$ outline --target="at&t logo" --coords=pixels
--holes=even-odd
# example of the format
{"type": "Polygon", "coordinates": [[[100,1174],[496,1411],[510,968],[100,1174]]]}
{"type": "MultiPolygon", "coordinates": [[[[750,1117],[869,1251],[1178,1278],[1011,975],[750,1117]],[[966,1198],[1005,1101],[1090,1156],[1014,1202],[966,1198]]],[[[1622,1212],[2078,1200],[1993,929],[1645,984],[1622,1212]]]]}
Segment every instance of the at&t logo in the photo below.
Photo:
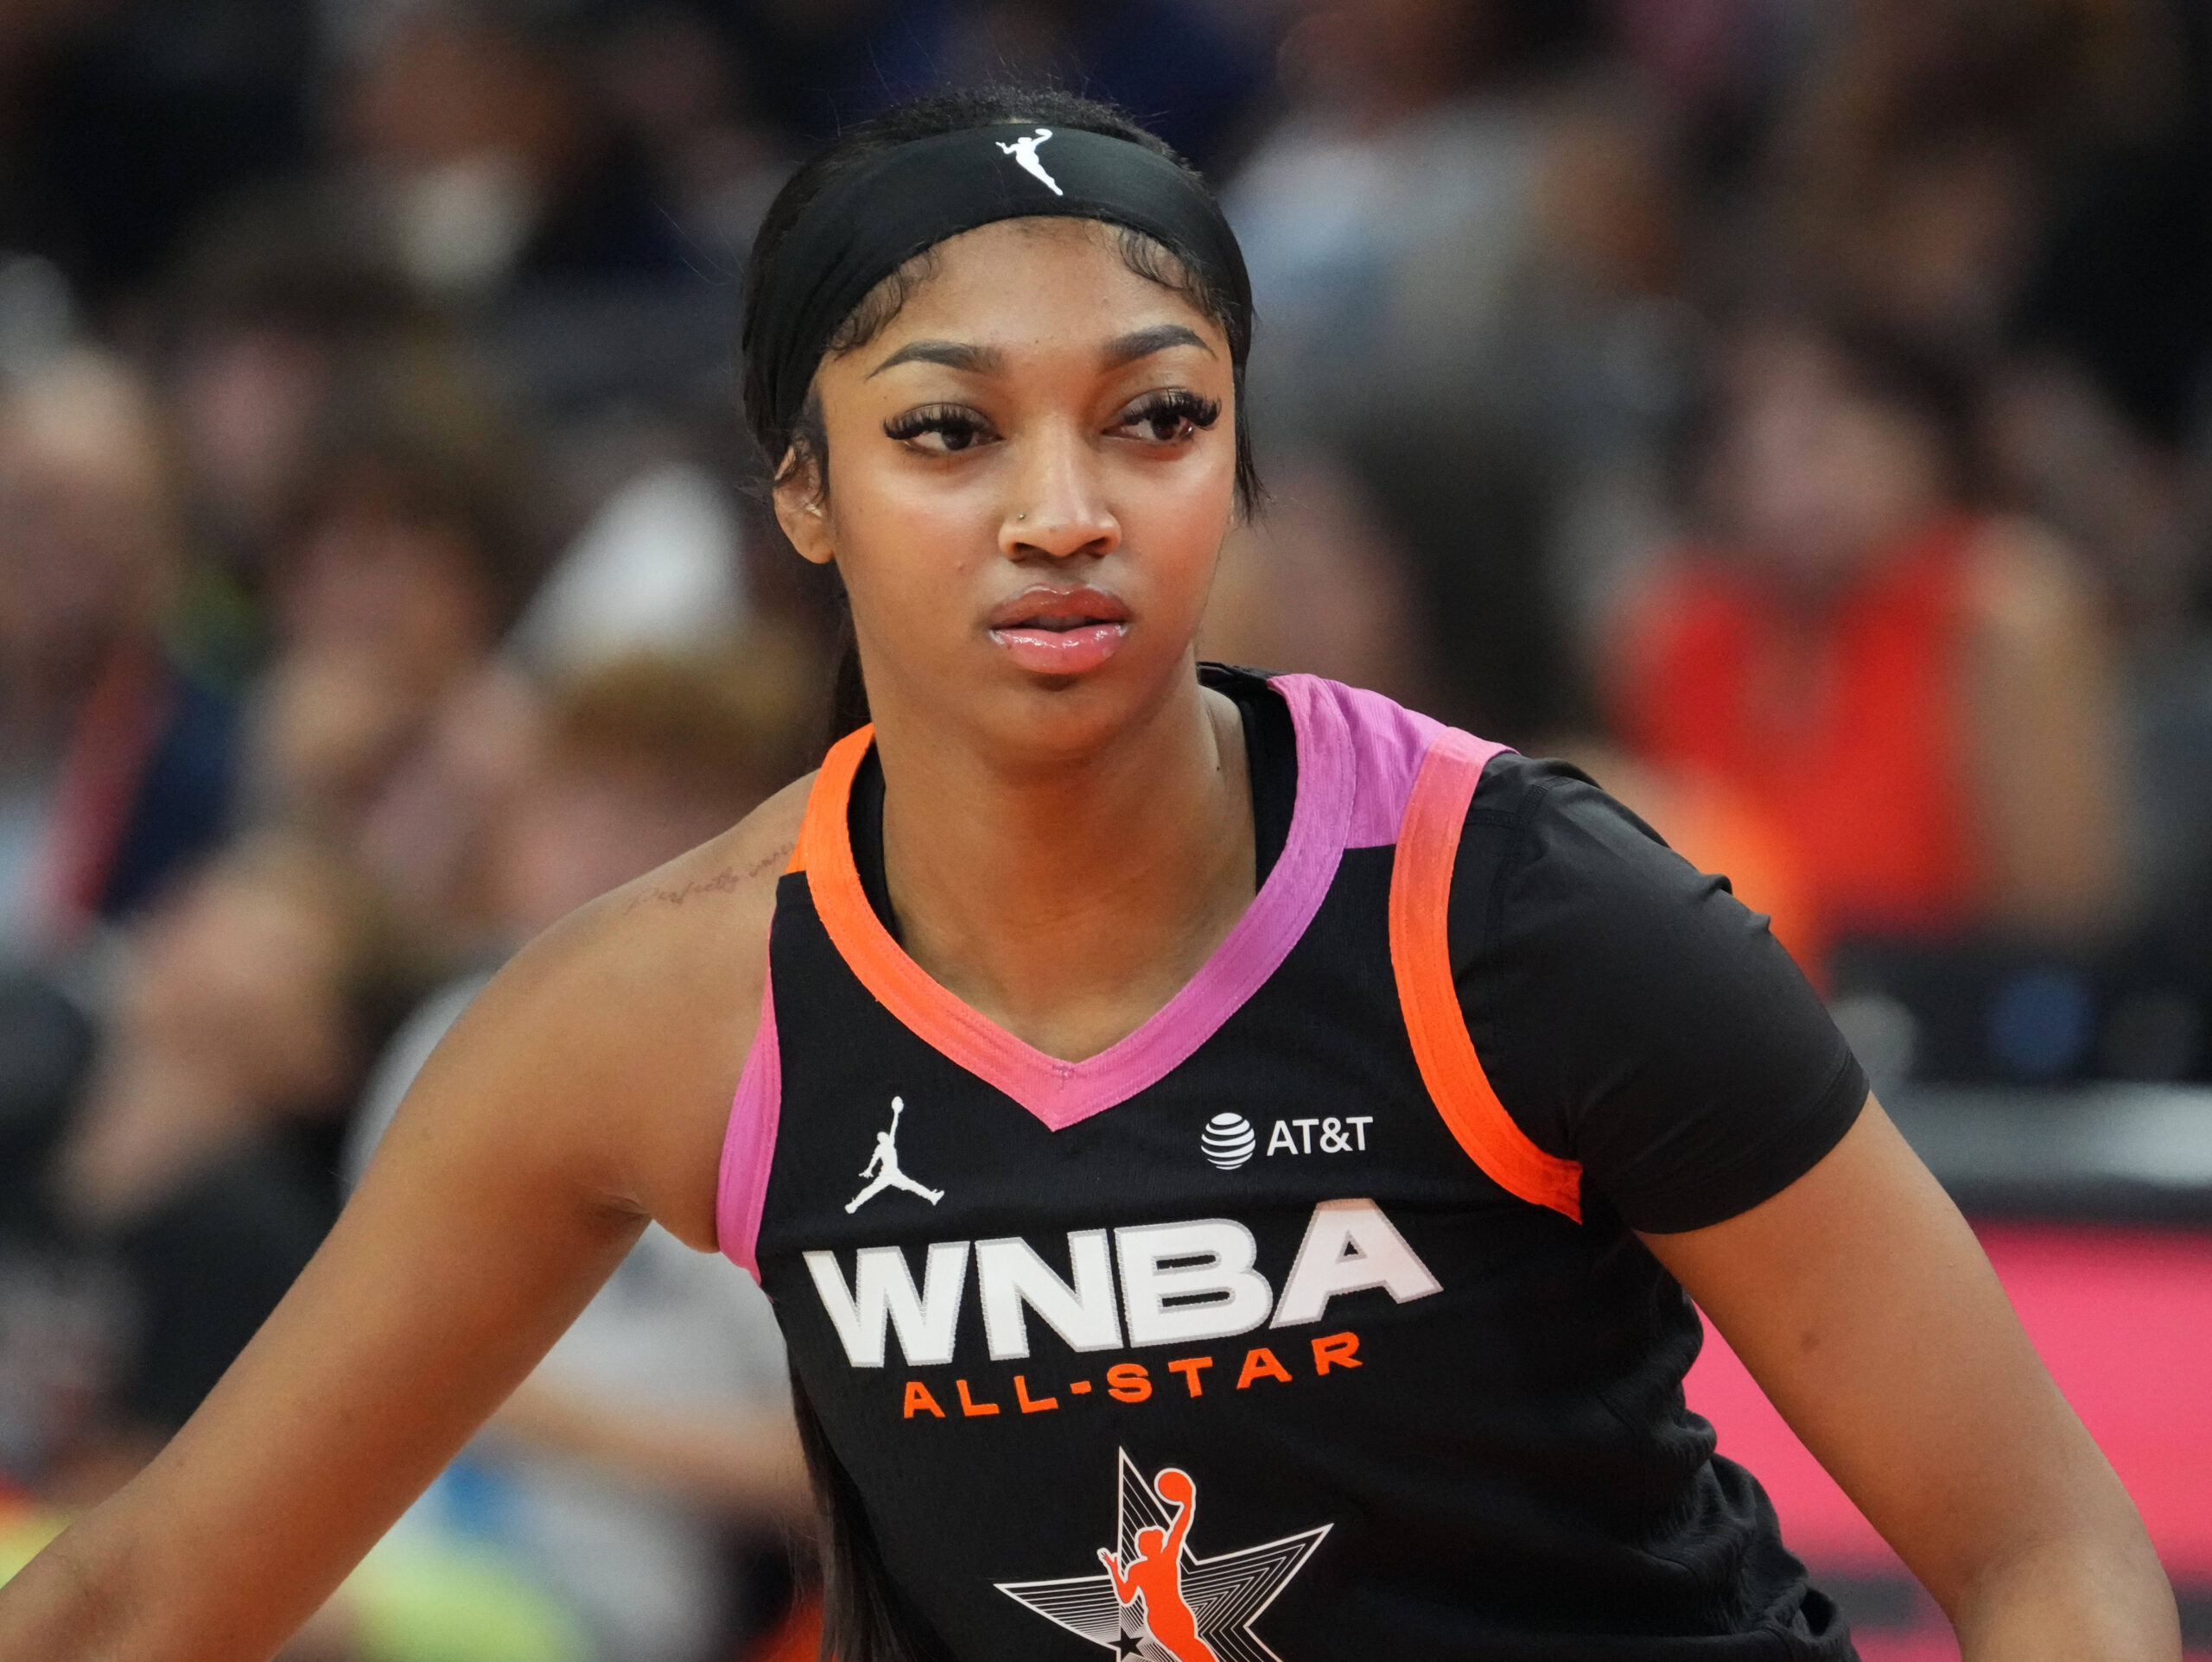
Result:
{"type": "Polygon", "coordinates": [[[1238,1169],[1250,1160],[1258,1144],[1254,1128],[1243,1117],[1234,1113],[1223,1113],[1211,1118],[1201,1137],[1201,1148],[1205,1158],[1217,1168],[1225,1170],[1238,1169]]]}

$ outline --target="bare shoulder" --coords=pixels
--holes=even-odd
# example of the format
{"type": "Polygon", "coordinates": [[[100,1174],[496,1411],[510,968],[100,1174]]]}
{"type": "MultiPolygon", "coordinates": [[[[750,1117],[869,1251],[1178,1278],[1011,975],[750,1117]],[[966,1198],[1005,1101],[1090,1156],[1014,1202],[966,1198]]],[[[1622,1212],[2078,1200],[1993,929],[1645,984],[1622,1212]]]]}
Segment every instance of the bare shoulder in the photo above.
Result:
{"type": "Polygon", "coordinates": [[[490,983],[423,1072],[422,1095],[510,1105],[538,1149],[588,1170],[608,1203],[650,1216],[702,1251],[714,1248],[714,1199],[721,1133],[758,1024],[777,883],[792,857],[811,776],[781,790],[732,829],[576,911],[531,942],[490,983]]]}

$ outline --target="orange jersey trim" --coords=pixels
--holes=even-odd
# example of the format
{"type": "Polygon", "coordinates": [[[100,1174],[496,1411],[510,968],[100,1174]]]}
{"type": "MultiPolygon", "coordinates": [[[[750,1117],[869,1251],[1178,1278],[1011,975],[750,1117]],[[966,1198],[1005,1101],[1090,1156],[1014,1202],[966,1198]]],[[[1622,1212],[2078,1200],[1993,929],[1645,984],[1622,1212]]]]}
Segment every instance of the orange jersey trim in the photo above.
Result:
{"type": "Polygon", "coordinates": [[[810,791],[799,834],[785,873],[790,874],[809,872],[827,864],[835,865],[835,851],[846,845],[845,821],[852,784],[874,738],[871,723],[837,740],[826,752],[810,791]]]}
{"type": "Polygon", "coordinates": [[[931,980],[898,947],[869,904],[852,855],[847,824],[850,793],[859,769],[874,739],[872,724],[847,735],[828,751],[811,791],[791,870],[805,873],[817,911],[830,939],[865,986],[922,1038],[942,1050],[970,1013],[950,993],[931,980]]]}
{"type": "Polygon", "coordinates": [[[858,771],[874,740],[872,724],[842,739],[827,752],[811,792],[791,870],[804,872],[817,915],[836,948],[863,986],[898,1019],[927,1044],[973,1071],[975,1053],[992,1048],[992,1024],[925,973],[892,937],[868,900],[853,856],[848,826],[850,795],[858,771]]]}
{"type": "Polygon", "coordinates": [[[1403,1016],[1421,1075],[1442,1119],[1466,1153],[1485,1174],[1514,1196],[1580,1221],[1581,1165],[1541,1150],[1520,1129],[1495,1093],[1468,1032],[1455,984],[1447,935],[1448,900],[1458,847],[1486,756],[1466,734],[1447,728],[1430,745],[1406,804],[1395,847],[1389,906],[1390,953],[1403,1016]]]}
{"type": "MultiPolygon", "coordinates": [[[[818,920],[849,969],[891,1014],[925,1043],[1057,1131],[1146,1091],[1197,1053],[1275,972],[1302,936],[1331,888],[1350,832],[1359,779],[1359,751],[1338,689],[1310,676],[1287,676],[1276,680],[1297,733],[1300,781],[1290,829],[1283,851],[1244,914],[1191,980],[1134,1031],[1098,1054],[1077,1062],[1052,1056],[998,1025],[933,980],[899,944],[870,906],[856,869],[847,825],[850,792],[873,739],[872,727],[850,734],[831,748],[813,785],[790,871],[804,876],[818,920]]],[[[1400,803],[1394,792],[1389,817],[1370,846],[1388,841],[1400,803]]],[[[1407,745],[1406,773],[1419,752],[1407,745]]]]}

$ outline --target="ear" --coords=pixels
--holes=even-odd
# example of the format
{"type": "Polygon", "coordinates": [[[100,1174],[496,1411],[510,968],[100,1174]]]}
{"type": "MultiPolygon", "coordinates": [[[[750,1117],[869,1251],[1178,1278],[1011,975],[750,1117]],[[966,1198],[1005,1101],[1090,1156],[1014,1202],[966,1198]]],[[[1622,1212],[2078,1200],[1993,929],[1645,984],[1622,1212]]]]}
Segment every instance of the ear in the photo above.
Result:
{"type": "Polygon", "coordinates": [[[829,531],[826,504],[817,465],[801,460],[795,450],[785,454],[772,489],[772,501],[779,526],[802,557],[819,566],[831,563],[835,553],[829,531]]]}

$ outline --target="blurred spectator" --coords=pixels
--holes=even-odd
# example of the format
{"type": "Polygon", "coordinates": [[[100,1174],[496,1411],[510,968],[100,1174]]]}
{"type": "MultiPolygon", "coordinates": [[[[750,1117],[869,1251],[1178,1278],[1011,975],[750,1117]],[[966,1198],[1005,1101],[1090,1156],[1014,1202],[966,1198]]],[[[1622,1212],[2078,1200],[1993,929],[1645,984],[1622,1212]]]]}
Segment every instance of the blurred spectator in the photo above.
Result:
{"type": "MultiPolygon", "coordinates": [[[[715,1662],[729,1652],[729,1634],[758,1614],[742,1609],[723,1534],[797,1524],[810,1505],[788,1409],[781,1342],[764,1296],[727,1261],[695,1253],[655,1226],[475,1447],[469,1464],[425,1501],[424,1514],[474,1516],[563,1593],[610,1658],[629,1662],[715,1662]]],[[[720,661],[640,657],[608,664],[554,695],[527,779],[509,800],[495,839],[498,915],[505,938],[516,944],[578,906],[726,828],[797,771],[800,712],[788,661],[771,646],[720,661]]],[[[352,1138],[348,1164],[359,1173],[430,1050],[488,977],[478,974],[453,983],[422,1005],[379,1063],[352,1138]]]]}
{"type": "Polygon", "coordinates": [[[2077,172],[2032,263],[2015,322],[2019,351],[2004,371],[1992,412],[1993,444],[2011,489],[2071,536],[2098,570],[2124,632],[2137,764],[2141,856],[2152,929],[2187,939],[2202,981],[2212,987],[2212,963],[2200,945],[2212,901],[2212,324],[2203,297],[2212,290],[2212,11],[2182,0],[2152,7],[2167,18],[2173,51],[2164,58],[2182,95],[2077,172]]]}
{"type": "Polygon", "coordinates": [[[10,0],[0,9],[0,244],[32,247],[56,260],[99,311],[126,310],[156,278],[201,215],[240,187],[295,168],[307,155],[313,20],[294,0],[10,0]]]}
{"type": "Polygon", "coordinates": [[[1572,619],[1595,574],[1655,534],[1637,485],[1669,402],[1676,310],[1662,302],[1675,262],[1665,140],[1637,99],[1602,74],[1595,7],[1539,0],[1392,0],[1382,6],[1309,2],[1284,48],[1288,107],[1228,192],[1265,323],[1253,357],[1252,394],[1262,435],[1324,448],[1349,467],[1386,531],[1412,561],[1413,641],[1434,713],[1522,745],[1549,743],[1588,724],[1572,619]]]}
{"type": "Polygon", "coordinates": [[[45,980],[29,973],[0,973],[0,1498],[12,1487],[29,1491],[44,1486],[96,1439],[105,1388],[114,1373],[121,1333],[122,1297],[113,1278],[72,1250],[55,1217],[50,1183],[53,1158],[80,1092],[94,1050],[93,1027],[82,1011],[45,980]]]}
{"type": "Polygon", "coordinates": [[[1847,0],[1775,144],[1775,226],[1785,275],[1802,292],[1921,346],[1985,361],[1998,348],[2056,187],[2082,159],[2120,136],[2153,126],[2175,90],[2157,0],[1847,0]]]}
{"type": "Polygon", "coordinates": [[[2138,434],[2168,452],[2188,446],[2204,418],[2203,383],[2212,327],[2201,301],[2212,277],[2212,15],[2191,0],[2140,0],[2150,55],[2173,96],[2151,98],[2145,111],[2064,177],[2017,308],[2016,334],[2023,346],[2063,354],[2088,371],[2098,390],[2138,434]]]}
{"type": "Polygon", "coordinates": [[[342,863],[308,842],[262,835],[220,856],[151,914],[132,939],[92,1077],[53,1170],[64,1221],[120,1265],[135,1307],[135,1329],[112,1400],[112,1475],[124,1477],[188,1417],[304,1266],[335,1215],[334,1138],[391,996],[393,963],[374,900],[342,863]]]}
{"type": "Polygon", "coordinates": [[[695,0],[650,0],[611,10],[593,54],[608,114],[641,149],[653,180],[655,199],[691,244],[734,273],[760,217],[789,166],[786,145],[774,130],[753,117],[755,98],[730,35],[716,24],[721,8],[695,0]]]}
{"type": "Polygon", "coordinates": [[[1198,644],[1199,656],[1219,661],[1324,675],[1426,707],[1430,701],[1422,664],[1405,650],[1413,629],[1403,550],[1377,527],[1375,510],[1344,470],[1324,454],[1313,454],[1269,467],[1267,510],[1232,532],[1223,551],[1198,644]]]}
{"type": "Polygon", "coordinates": [[[237,204],[207,227],[173,286],[168,308],[165,368],[200,524],[226,563],[250,588],[257,583],[283,510],[296,498],[313,437],[327,421],[333,393],[372,359],[436,337],[442,321],[396,264],[381,257],[359,215],[298,184],[237,204]]]}
{"type": "Polygon", "coordinates": [[[255,715],[252,783],[261,811],[327,835],[354,854],[425,941],[465,947],[483,924],[476,853],[489,800],[510,779],[528,720],[528,700],[495,662],[493,650],[535,589],[544,549],[527,451],[457,361],[438,352],[396,353],[346,387],[315,447],[270,575],[275,653],[255,715]]]}
{"type": "Polygon", "coordinates": [[[2080,942],[2112,926],[2123,886],[2120,789],[2109,641],[2089,589],[2048,531],[1974,510],[1964,388],[1916,353],[1803,324],[1775,323],[1745,329],[1729,347],[1701,480],[1710,539],[1669,555],[1625,610],[1611,651],[1612,708],[1632,751],[1649,764],[1719,783],[1754,808],[1794,852],[1824,935],[1941,939],[1973,932],[2080,942]]]}
{"type": "Polygon", "coordinates": [[[979,83],[1058,83],[1135,111],[1176,149],[1204,168],[1218,163],[1263,87],[1276,8],[1268,0],[1130,0],[1109,7],[1068,0],[762,0],[761,3],[721,9],[753,69],[755,92],[789,127],[815,141],[907,97],[979,83]]]}
{"type": "Polygon", "coordinates": [[[682,238],[656,200],[643,155],[605,117],[585,73],[584,40],[558,9],[518,0],[410,0],[398,6],[364,8],[356,20],[340,123],[346,161],[387,217],[393,244],[408,271],[430,292],[462,301],[493,298],[513,282],[664,276],[685,270],[682,238]]]}
{"type": "Polygon", "coordinates": [[[681,655],[714,650],[741,634],[752,606],[745,570],[747,538],[727,485],[696,462],[670,457],[650,460],[607,493],[599,510],[562,556],[514,631],[511,644],[541,673],[571,676],[634,653],[658,651],[681,655]]]}
{"type": "Polygon", "coordinates": [[[229,704],[176,667],[162,636],[181,568],[180,512],[169,448],[144,388],[120,364],[86,352],[60,359],[0,395],[0,955],[41,955],[70,945],[91,920],[121,917],[149,900],[167,877],[222,833],[232,783],[233,724],[229,704]]]}
{"type": "Polygon", "coordinates": [[[772,642],[753,642],[704,659],[639,655],[592,668],[550,699],[543,742],[520,788],[510,797],[494,841],[497,911],[508,944],[518,945],[584,903],[723,831],[808,765],[801,750],[808,718],[791,655],[772,642]]]}

